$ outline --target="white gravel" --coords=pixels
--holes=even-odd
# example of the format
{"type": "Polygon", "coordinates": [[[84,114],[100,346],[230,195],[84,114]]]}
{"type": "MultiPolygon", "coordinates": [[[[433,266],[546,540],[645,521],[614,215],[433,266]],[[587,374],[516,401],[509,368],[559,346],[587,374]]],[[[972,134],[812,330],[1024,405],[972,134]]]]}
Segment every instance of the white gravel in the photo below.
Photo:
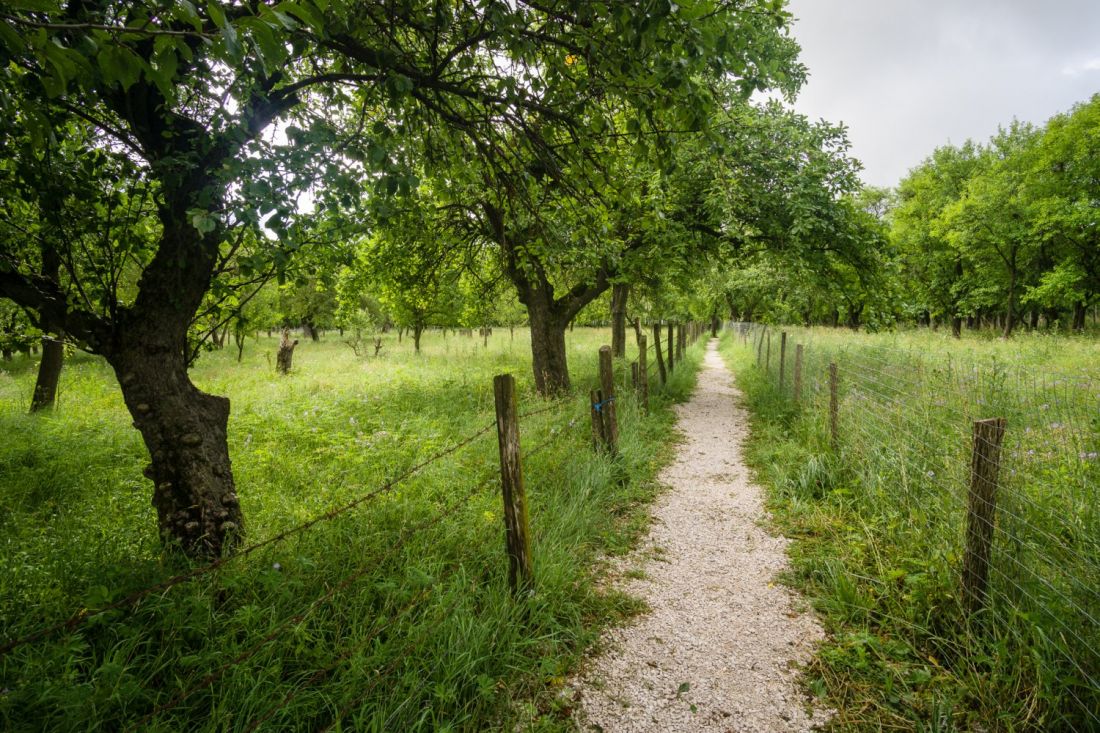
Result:
{"type": "Polygon", "coordinates": [[[807,711],[810,703],[795,684],[799,665],[808,660],[822,632],[816,621],[774,577],[786,567],[786,539],[770,535],[759,525],[765,517],[761,489],[752,483],[742,457],[742,444],[747,432],[747,415],[734,399],[739,395],[713,341],[708,344],[704,367],[691,400],[678,408],[678,427],[685,437],[675,461],[660,476],[671,489],[655,504],[652,530],[640,548],[613,569],[617,587],[645,601],[651,609],[629,626],[611,630],[599,646],[604,652],[589,660],[580,676],[565,692],[576,699],[574,719],[579,729],[611,733],[651,731],[804,731],[816,729],[828,719],[828,710],[807,711]]]}

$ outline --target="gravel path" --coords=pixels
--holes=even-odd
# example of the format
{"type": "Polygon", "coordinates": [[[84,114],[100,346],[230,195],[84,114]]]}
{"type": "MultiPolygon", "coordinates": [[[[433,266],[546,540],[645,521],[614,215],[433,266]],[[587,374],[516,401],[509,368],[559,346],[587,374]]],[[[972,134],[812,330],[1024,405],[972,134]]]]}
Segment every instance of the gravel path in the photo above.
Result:
{"type": "Polygon", "coordinates": [[[660,478],[672,488],[655,505],[653,526],[642,547],[615,567],[616,585],[647,603],[651,609],[629,626],[612,630],[604,637],[603,653],[589,661],[573,688],[578,702],[574,719],[580,729],[610,733],[652,731],[811,731],[829,718],[827,710],[807,714],[808,702],[796,686],[797,666],[807,660],[822,633],[813,616],[800,610],[792,593],[774,580],[786,565],[785,538],[772,536],[758,525],[765,516],[761,490],[750,481],[741,446],[747,432],[747,415],[734,401],[738,393],[713,341],[708,344],[704,367],[691,400],[678,408],[678,426],[686,438],[674,463],[664,470],[660,478]]]}

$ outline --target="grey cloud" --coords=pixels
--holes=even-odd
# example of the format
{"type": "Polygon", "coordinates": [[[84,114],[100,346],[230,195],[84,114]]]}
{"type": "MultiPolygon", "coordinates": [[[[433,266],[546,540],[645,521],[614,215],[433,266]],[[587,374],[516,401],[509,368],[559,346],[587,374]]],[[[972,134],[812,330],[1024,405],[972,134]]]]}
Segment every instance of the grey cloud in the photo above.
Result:
{"type": "Polygon", "coordinates": [[[984,140],[1014,117],[1037,124],[1100,91],[1100,3],[1071,0],[1056,2],[995,1],[957,2],[911,2],[875,0],[791,0],[790,9],[797,19],[792,33],[803,47],[802,59],[811,75],[794,107],[808,116],[848,124],[854,154],[865,163],[864,180],[874,185],[892,185],[937,146],[970,138],[984,140]]]}

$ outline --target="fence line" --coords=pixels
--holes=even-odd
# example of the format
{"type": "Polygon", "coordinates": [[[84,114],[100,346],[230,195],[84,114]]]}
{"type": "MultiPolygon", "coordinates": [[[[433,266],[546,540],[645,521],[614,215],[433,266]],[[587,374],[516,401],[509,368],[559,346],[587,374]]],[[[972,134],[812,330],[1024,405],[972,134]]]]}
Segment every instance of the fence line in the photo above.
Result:
{"type": "Polygon", "coordinates": [[[829,438],[828,364],[837,364],[837,433],[829,461],[861,478],[850,491],[855,512],[898,517],[899,527],[878,527],[889,541],[905,542],[910,555],[932,550],[927,569],[953,568],[965,599],[970,583],[981,592],[968,611],[960,605],[960,619],[973,642],[979,644],[990,625],[1010,629],[1020,644],[1041,644],[1036,663],[1052,666],[1061,688],[1045,690],[1053,698],[1062,697],[1069,719],[1090,727],[1100,720],[1100,589],[1095,583],[1100,574],[1100,393],[1095,375],[1058,372],[1037,376],[1024,367],[999,362],[983,365],[975,361],[862,343],[806,328],[771,329],[757,324],[727,324],[778,396],[810,421],[811,434],[829,438]],[[773,330],[801,352],[802,396],[797,402],[781,358],[768,360],[763,356],[773,330]],[[1006,418],[1004,437],[996,442],[970,429],[985,418],[1006,418]],[[968,577],[957,564],[964,553],[980,567],[979,576],[968,577]],[[967,502],[967,488],[989,481],[990,495],[967,502]],[[980,453],[988,453],[991,475],[974,463],[980,453]],[[976,551],[982,534],[989,535],[988,553],[976,551]],[[974,535],[964,532],[968,515],[974,535]]]}
{"type": "MultiPolygon", "coordinates": [[[[129,731],[143,728],[161,716],[179,707],[198,693],[211,687],[228,673],[273,646],[287,630],[306,621],[321,609],[332,606],[339,596],[380,566],[397,556],[409,539],[451,517],[496,478],[495,468],[468,492],[441,507],[429,517],[404,528],[390,543],[383,554],[356,568],[293,614],[278,621],[240,651],[201,675],[185,680],[181,690],[166,691],[167,700],[151,702],[151,709],[139,718],[123,724],[123,729],[129,731]]],[[[0,648],[0,658],[23,646],[44,640],[61,631],[75,631],[90,621],[111,611],[133,610],[143,598],[163,592],[224,569],[228,564],[341,516],[389,492],[427,467],[455,454],[489,433],[498,422],[487,425],[405,469],[397,475],[352,500],[265,539],[246,546],[236,552],[132,592],[117,600],[94,609],[81,609],[66,619],[8,640],[0,648]]],[[[383,622],[380,616],[374,620],[365,638],[340,651],[329,665],[314,672],[303,682],[288,690],[282,701],[249,724],[249,731],[258,728],[288,706],[300,692],[333,673],[342,663],[391,628],[442,585],[443,579],[436,579],[432,586],[420,592],[394,616],[383,622]]],[[[522,460],[531,459],[569,436],[576,436],[578,426],[585,425],[582,416],[560,399],[513,416],[515,420],[525,421],[554,412],[566,411],[568,420],[555,420],[541,440],[520,450],[522,460]]],[[[368,696],[384,675],[380,672],[364,692],[334,718],[329,727],[335,726],[360,702],[368,696]]],[[[677,347],[683,352],[696,339],[695,329],[680,328],[677,347]]],[[[640,396],[625,388],[617,400],[634,393],[639,415],[644,415],[640,396]]],[[[603,418],[615,421],[615,410],[606,410],[603,418]]],[[[390,663],[400,663],[400,655],[390,663]]]]}

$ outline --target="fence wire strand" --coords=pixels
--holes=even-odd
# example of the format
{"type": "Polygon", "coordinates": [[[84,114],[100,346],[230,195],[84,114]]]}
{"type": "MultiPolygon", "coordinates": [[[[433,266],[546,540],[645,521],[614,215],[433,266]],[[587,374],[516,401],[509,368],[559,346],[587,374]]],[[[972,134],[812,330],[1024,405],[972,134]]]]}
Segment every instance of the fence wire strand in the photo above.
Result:
{"type": "MultiPolygon", "coordinates": [[[[794,399],[792,353],[802,344],[800,410],[828,437],[831,392],[826,367],[837,363],[839,426],[836,449],[845,467],[860,477],[864,487],[880,494],[857,505],[875,513],[879,504],[901,506],[916,520],[903,530],[934,546],[963,549],[969,492],[988,477],[977,472],[971,456],[980,452],[996,464],[995,519],[973,514],[976,524],[993,534],[987,581],[988,613],[1005,622],[1032,627],[1064,663],[1060,668],[1081,679],[1085,689],[1100,690],[1096,670],[1100,668],[1100,591],[1095,582],[1100,573],[1097,479],[1100,475],[1100,436],[1097,432],[1100,397],[1096,375],[1049,371],[1039,376],[1020,366],[998,362],[984,365],[973,358],[936,358],[935,354],[827,337],[808,329],[788,328],[788,353],[782,382],[777,355],[767,361],[768,328],[753,324],[729,324],[760,370],[785,399],[794,399]],[[971,427],[976,419],[1006,417],[1002,442],[989,442],[971,427]]],[[[1062,686],[1081,716],[1097,724],[1096,696],[1083,700],[1071,683],[1062,686]]]]}

